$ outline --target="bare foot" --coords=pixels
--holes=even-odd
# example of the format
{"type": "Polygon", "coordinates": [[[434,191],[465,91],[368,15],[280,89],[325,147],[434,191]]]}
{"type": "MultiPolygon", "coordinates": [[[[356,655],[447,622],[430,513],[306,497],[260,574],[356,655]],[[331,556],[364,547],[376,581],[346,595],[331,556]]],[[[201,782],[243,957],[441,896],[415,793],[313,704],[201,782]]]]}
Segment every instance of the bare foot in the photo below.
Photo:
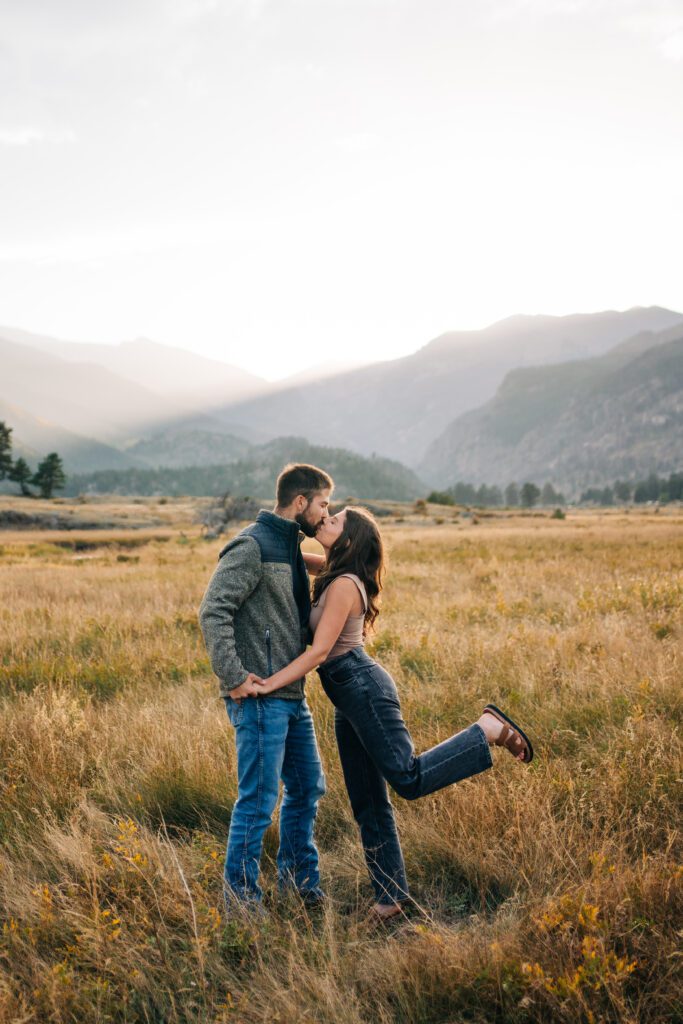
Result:
{"type": "Polygon", "coordinates": [[[371,920],[378,920],[382,923],[404,912],[401,903],[386,904],[376,903],[371,909],[370,914],[371,920]]]}

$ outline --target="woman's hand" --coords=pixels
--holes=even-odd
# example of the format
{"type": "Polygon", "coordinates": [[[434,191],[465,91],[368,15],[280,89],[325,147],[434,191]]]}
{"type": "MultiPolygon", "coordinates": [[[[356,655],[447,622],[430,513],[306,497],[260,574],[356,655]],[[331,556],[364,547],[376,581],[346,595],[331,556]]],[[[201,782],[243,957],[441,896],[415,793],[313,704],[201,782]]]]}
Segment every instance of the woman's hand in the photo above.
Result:
{"type": "Polygon", "coordinates": [[[278,688],[274,675],[261,680],[256,684],[257,688],[257,695],[266,695],[275,691],[278,688]]]}
{"type": "Polygon", "coordinates": [[[302,556],[308,572],[312,576],[317,576],[324,566],[326,562],[325,556],[307,551],[302,551],[302,556]]]}
{"type": "Polygon", "coordinates": [[[249,673],[243,682],[236,688],[230,691],[229,696],[234,700],[241,699],[245,697],[258,696],[262,693],[261,687],[262,679],[253,673],[249,673]]]}

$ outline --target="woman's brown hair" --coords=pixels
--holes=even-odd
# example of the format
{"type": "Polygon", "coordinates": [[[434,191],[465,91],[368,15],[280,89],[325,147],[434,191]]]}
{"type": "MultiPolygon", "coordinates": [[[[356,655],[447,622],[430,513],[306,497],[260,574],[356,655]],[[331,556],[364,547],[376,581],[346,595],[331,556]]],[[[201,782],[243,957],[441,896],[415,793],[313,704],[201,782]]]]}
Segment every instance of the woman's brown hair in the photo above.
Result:
{"type": "Polygon", "coordinates": [[[329,550],[326,564],[315,579],[313,589],[313,601],[317,602],[326,588],[339,576],[348,573],[356,574],[365,586],[368,606],[365,616],[365,629],[372,628],[379,613],[379,596],[383,586],[384,568],[384,550],[381,536],[377,523],[371,513],[362,507],[347,506],[343,531],[329,550]]]}

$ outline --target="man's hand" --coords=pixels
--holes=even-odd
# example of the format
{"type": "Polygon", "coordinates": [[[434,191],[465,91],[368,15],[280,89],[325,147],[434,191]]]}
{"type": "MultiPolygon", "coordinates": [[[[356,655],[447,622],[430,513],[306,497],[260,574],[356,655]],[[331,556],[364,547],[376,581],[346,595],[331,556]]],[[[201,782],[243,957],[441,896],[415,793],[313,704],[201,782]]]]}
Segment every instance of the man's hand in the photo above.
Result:
{"type": "Polygon", "coordinates": [[[253,673],[249,673],[243,682],[236,688],[232,689],[229,693],[230,698],[234,700],[246,697],[257,696],[263,693],[263,689],[261,685],[262,679],[253,673]]]}

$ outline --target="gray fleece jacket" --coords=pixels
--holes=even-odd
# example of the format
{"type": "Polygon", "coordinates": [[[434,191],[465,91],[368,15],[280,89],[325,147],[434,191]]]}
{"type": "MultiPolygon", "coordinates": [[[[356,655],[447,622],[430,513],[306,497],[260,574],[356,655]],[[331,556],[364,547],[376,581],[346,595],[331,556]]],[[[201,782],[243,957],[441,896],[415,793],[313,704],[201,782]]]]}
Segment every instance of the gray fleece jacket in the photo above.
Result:
{"type": "MultiPolygon", "coordinates": [[[[224,547],[199,609],[200,624],[213,669],[219,680],[220,694],[225,697],[243,682],[250,671],[264,678],[281,669],[303,653],[307,644],[310,601],[309,579],[300,550],[300,532],[297,523],[262,509],[254,523],[247,527],[224,547]]],[[[263,697],[301,699],[304,694],[304,678],[263,697]]]]}

